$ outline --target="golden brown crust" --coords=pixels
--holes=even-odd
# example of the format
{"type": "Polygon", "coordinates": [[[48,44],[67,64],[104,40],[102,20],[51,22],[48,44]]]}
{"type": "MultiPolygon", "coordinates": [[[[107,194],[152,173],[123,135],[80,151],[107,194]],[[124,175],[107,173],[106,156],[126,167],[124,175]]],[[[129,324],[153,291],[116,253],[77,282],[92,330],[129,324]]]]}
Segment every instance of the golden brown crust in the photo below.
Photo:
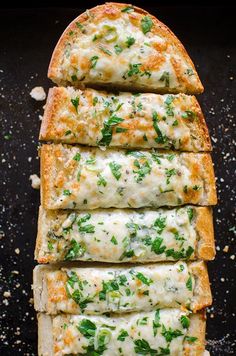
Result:
{"type": "Polygon", "coordinates": [[[38,355],[41,356],[53,356],[53,337],[52,322],[52,318],[49,316],[43,313],[39,313],[37,314],[38,324],[38,355]]]}
{"type": "Polygon", "coordinates": [[[199,259],[208,260],[213,260],[215,256],[215,247],[214,234],[213,221],[212,208],[208,207],[199,207],[195,209],[196,215],[196,229],[198,236],[199,240],[198,241],[197,256],[199,259]]]}
{"type": "Polygon", "coordinates": [[[191,342],[186,339],[185,338],[184,345],[184,356],[203,356],[205,349],[205,338],[206,322],[206,318],[205,311],[201,312],[203,313],[192,314],[190,318],[190,326],[188,332],[188,336],[197,338],[197,340],[193,342],[191,342]]]}
{"type": "Polygon", "coordinates": [[[210,154],[203,154],[202,157],[202,166],[204,170],[204,183],[206,191],[207,198],[208,200],[208,204],[204,204],[204,201],[202,205],[216,205],[217,203],[217,197],[216,190],[215,177],[213,163],[210,154]]]}
{"type": "Polygon", "coordinates": [[[202,139],[206,148],[205,151],[212,151],[212,147],[209,133],[208,128],[206,124],[205,118],[199,103],[195,97],[196,112],[198,113],[198,121],[197,119],[198,126],[198,130],[197,128],[198,134],[201,138],[202,136],[202,139]]]}
{"type": "MultiPolygon", "coordinates": [[[[93,8],[88,10],[80,15],[70,23],[63,33],[58,42],[54,50],[49,66],[48,73],[48,77],[57,83],[57,73],[66,43],[70,43],[71,39],[69,34],[72,31],[76,31],[77,29],[76,23],[79,22],[82,24],[86,22],[89,18],[88,13],[96,19],[95,21],[99,21],[99,17],[100,18],[105,15],[111,18],[117,16],[117,10],[131,5],[122,3],[109,2],[102,5],[99,5],[93,8]]],[[[154,25],[152,29],[152,33],[160,33],[171,41],[171,43],[177,47],[183,59],[189,66],[193,68],[196,73],[197,85],[192,86],[191,83],[186,81],[186,79],[181,77],[181,81],[184,82],[186,89],[184,92],[192,94],[198,94],[202,93],[204,89],[195,69],[194,65],[181,42],[179,40],[169,28],[161,22],[155,17],[139,7],[133,6],[134,10],[131,17],[135,23],[135,14],[148,15],[152,20],[154,25]]],[[[178,75],[180,78],[178,63],[172,63],[176,73],[178,80],[178,75]]],[[[171,90],[172,93],[179,92],[171,90]]],[[[83,87],[83,83],[81,83],[81,87],[83,87]]]]}
{"type": "Polygon", "coordinates": [[[43,145],[41,148],[40,154],[41,162],[41,169],[40,167],[41,174],[41,200],[42,204],[45,208],[49,208],[48,205],[51,199],[51,189],[53,176],[51,170],[53,166],[54,160],[55,162],[54,156],[52,153],[52,146],[50,145],[43,145]]]}
{"type": "Polygon", "coordinates": [[[189,267],[194,276],[195,280],[194,297],[194,301],[192,305],[193,312],[195,312],[206,307],[211,305],[212,303],[212,298],[210,285],[208,273],[207,268],[205,263],[201,261],[197,261],[190,264],[189,263],[189,267]]]}

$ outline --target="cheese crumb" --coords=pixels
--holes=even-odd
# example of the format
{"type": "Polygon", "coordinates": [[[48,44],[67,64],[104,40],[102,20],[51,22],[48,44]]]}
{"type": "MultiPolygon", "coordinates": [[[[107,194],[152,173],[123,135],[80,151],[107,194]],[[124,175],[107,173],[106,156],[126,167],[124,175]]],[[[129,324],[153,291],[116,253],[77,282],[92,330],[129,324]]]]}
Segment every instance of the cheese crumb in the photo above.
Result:
{"type": "Polygon", "coordinates": [[[223,248],[223,252],[226,252],[226,254],[229,250],[229,246],[227,245],[223,248]]]}
{"type": "Polygon", "coordinates": [[[5,291],[3,294],[4,298],[8,298],[11,297],[11,292],[9,291],[5,291]]]}
{"type": "Polygon", "coordinates": [[[31,90],[30,95],[31,97],[37,101],[42,101],[46,99],[46,94],[43,87],[39,86],[40,87],[36,87],[31,90]]]}
{"type": "Polygon", "coordinates": [[[37,174],[32,174],[31,176],[30,174],[29,180],[31,180],[31,185],[33,189],[40,189],[40,179],[37,174]]]}
{"type": "Polygon", "coordinates": [[[15,252],[18,256],[20,254],[20,250],[21,249],[17,248],[16,247],[15,252]]]}

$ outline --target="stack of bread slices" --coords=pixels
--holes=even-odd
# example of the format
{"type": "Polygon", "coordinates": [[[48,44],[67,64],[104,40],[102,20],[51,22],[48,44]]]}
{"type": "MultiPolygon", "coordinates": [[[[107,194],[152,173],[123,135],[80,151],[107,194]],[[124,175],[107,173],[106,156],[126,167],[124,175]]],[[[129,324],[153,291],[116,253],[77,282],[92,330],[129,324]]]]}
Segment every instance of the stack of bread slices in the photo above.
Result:
{"type": "Polygon", "coordinates": [[[169,29],[149,13],[129,4],[107,3],[87,11],[74,20],[64,32],[54,51],[49,68],[49,78],[58,85],[50,89],[41,128],[40,139],[47,142],[41,146],[41,200],[35,256],[39,264],[34,271],[34,304],[39,317],[39,356],[83,355],[125,356],[140,355],[205,355],[205,308],[211,304],[212,299],[205,261],[214,259],[215,253],[211,206],[216,204],[215,178],[210,154],[211,146],[209,135],[201,109],[194,95],[202,92],[203,88],[193,64],[181,43],[169,29]]]}

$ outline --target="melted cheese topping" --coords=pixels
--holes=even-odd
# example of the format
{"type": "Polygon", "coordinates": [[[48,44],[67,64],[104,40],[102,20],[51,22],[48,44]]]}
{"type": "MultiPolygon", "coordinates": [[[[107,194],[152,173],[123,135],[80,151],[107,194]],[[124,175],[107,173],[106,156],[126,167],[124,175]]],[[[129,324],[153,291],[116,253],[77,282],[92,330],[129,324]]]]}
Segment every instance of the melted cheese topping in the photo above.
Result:
{"type": "Polygon", "coordinates": [[[209,180],[211,176],[212,164],[208,162],[208,168],[203,165],[209,160],[209,156],[205,154],[178,153],[164,154],[157,152],[135,151],[127,152],[120,150],[111,150],[103,151],[95,148],[67,147],[60,145],[45,145],[42,149],[42,172],[44,181],[42,188],[43,198],[48,209],[88,209],[116,207],[121,208],[130,207],[134,208],[145,207],[175,206],[187,203],[200,204],[209,204],[214,203],[214,199],[208,196],[214,188],[209,180]]]}
{"type": "Polygon", "coordinates": [[[49,73],[50,78],[58,83],[78,85],[82,82],[86,84],[111,84],[123,87],[134,87],[144,90],[153,90],[169,92],[201,92],[202,88],[193,64],[177,39],[161,24],[149,16],[143,15],[135,11],[123,12],[119,6],[112,4],[107,4],[83,14],[82,22],[76,20],[70,25],[54,55],[52,66],[56,65],[56,73],[49,73]]]}
{"type": "Polygon", "coordinates": [[[48,211],[41,209],[40,213],[41,217],[40,223],[42,230],[43,238],[37,258],[40,263],[54,262],[58,261],[67,260],[99,261],[112,262],[135,262],[159,261],[195,258],[198,237],[195,225],[195,214],[196,208],[187,206],[181,208],[169,210],[163,209],[158,209],[158,211],[144,210],[122,210],[118,209],[110,210],[86,211],[82,212],[78,211],[71,212],[67,211],[48,211]]]}
{"type": "Polygon", "coordinates": [[[147,311],[152,310],[157,306],[161,308],[168,307],[174,307],[178,308],[181,305],[190,308],[193,300],[195,282],[193,276],[185,262],[179,262],[175,264],[142,266],[130,268],[131,269],[114,267],[110,268],[103,267],[89,268],[78,268],[62,269],[58,271],[46,272],[47,297],[46,312],[56,314],[59,312],[75,314],[102,314],[108,312],[122,313],[134,311],[147,311]]]}
{"type": "Polygon", "coordinates": [[[70,315],[67,316],[59,315],[53,318],[53,341],[54,355],[58,356],[70,354],[91,354],[96,351],[104,356],[118,355],[122,356],[144,354],[162,355],[166,354],[175,355],[184,355],[184,339],[188,334],[188,328],[191,323],[191,318],[188,318],[188,313],[175,309],[165,309],[146,313],[134,314],[126,315],[122,317],[111,318],[103,316],[88,316],[90,317],[70,315]]]}
{"type": "Polygon", "coordinates": [[[50,93],[41,130],[40,138],[46,140],[52,140],[70,143],[79,143],[94,146],[142,147],[147,148],[158,147],[167,149],[171,148],[179,150],[196,151],[210,150],[210,144],[203,116],[195,97],[182,94],[178,95],[166,95],[146,94],[134,95],[130,93],[108,94],[104,92],[89,89],[82,91],[71,88],[53,88],[50,93]],[[110,126],[110,136],[107,135],[108,131],[107,126],[110,126]]]}

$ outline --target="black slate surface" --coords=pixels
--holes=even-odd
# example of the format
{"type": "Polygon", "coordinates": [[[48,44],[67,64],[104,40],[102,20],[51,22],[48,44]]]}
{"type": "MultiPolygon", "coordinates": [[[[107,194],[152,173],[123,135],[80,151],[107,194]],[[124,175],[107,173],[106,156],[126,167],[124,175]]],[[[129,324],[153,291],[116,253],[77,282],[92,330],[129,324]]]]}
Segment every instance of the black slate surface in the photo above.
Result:
{"type": "MultiPolygon", "coordinates": [[[[68,23],[84,9],[58,8],[43,8],[41,9],[0,9],[0,111],[1,133],[0,225],[0,343],[0,355],[37,355],[37,330],[35,313],[30,302],[32,296],[31,285],[32,281],[33,255],[36,234],[37,212],[39,204],[39,193],[31,188],[29,180],[30,173],[39,173],[39,161],[37,157],[38,134],[40,125],[39,115],[43,112],[43,103],[34,101],[28,94],[34,86],[42,86],[47,90],[52,84],[46,77],[48,65],[52,51],[60,35],[68,23]]],[[[205,93],[198,97],[204,112],[213,142],[213,159],[215,163],[219,201],[218,206],[214,209],[217,256],[214,262],[208,263],[214,299],[213,307],[209,308],[207,329],[208,347],[212,355],[236,355],[235,336],[235,302],[236,298],[235,283],[235,180],[234,176],[235,164],[236,67],[235,9],[227,7],[174,6],[170,7],[159,6],[145,7],[149,2],[136,2],[154,14],[171,28],[182,41],[196,65],[205,88],[205,93]]],[[[88,0],[86,7],[92,5],[88,0]]]]}

